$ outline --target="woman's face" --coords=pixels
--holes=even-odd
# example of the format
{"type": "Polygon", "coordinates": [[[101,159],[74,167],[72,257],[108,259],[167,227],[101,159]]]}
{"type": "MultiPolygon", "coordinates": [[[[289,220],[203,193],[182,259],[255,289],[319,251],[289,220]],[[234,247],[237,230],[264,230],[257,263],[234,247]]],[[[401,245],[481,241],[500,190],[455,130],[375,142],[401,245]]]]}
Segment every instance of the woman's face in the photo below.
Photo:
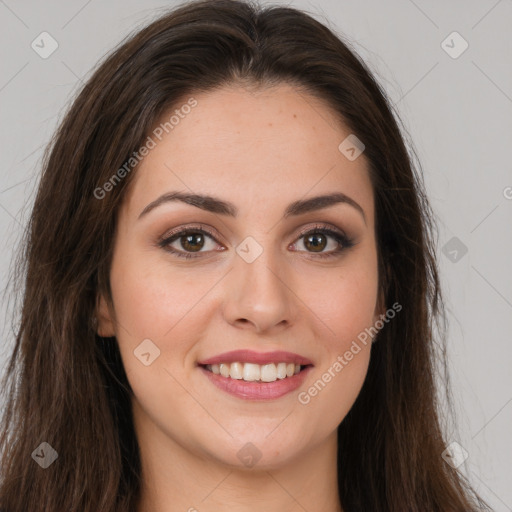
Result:
{"type": "Polygon", "coordinates": [[[150,442],[164,450],[184,450],[201,458],[238,466],[279,467],[323,443],[335,443],[336,430],[358,396],[368,368],[371,342],[361,343],[361,334],[378,320],[378,280],[373,195],[364,153],[359,158],[342,143],[350,134],[322,102],[286,84],[253,92],[233,86],[195,95],[196,107],[182,109],[179,121],[161,140],[152,135],[156,144],[143,159],[125,197],[119,216],[111,272],[111,283],[114,311],[110,313],[101,299],[99,334],[116,336],[133,394],[134,418],[140,444],[150,442]],[[194,204],[168,199],[174,194],[208,196],[194,204]],[[344,201],[311,200],[335,194],[344,201]],[[302,371],[295,373],[301,361],[302,371]]]}

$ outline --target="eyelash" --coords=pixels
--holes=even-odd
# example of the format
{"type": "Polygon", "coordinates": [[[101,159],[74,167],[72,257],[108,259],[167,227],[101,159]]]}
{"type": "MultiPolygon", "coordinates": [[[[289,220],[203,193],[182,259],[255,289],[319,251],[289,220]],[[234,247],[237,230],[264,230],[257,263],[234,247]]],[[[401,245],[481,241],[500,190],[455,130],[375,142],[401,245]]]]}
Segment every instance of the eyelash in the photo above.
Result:
{"type": "MultiPolygon", "coordinates": [[[[345,250],[355,245],[354,241],[341,232],[336,231],[323,225],[317,225],[312,228],[308,228],[300,232],[297,241],[308,235],[315,234],[323,234],[331,237],[342,246],[334,250],[326,253],[314,253],[310,252],[315,258],[324,259],[337,257],[345,250]]],[[[178,257],[188,259],[196,258],[200,257],[201,252],[194,253],[179,251],[170,247],[171,243],[188,234],[204,234],[210,236],[216,243],[215,235],[202,225],[198,227],[192,226],[183,229],[177,232],[171,233],[158,241],[157,246],[167,251],[178,257]]]]}

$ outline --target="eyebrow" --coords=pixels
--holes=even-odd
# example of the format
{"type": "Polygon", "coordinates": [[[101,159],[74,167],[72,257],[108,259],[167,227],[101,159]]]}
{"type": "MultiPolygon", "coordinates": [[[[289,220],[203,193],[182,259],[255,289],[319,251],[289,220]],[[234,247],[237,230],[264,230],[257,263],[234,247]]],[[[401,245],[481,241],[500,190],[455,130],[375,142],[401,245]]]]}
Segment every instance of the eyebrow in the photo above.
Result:
{"type": "MultiPolygon", "coordinates": [[[[235,217],[238,215],[238,209],[234,204],[209,195],[193,194],[177,192],[169,192],[162,195],[150,203],[143,209],[138,218],[141,218],[159,206],[170,202],[179,201],[213,213],[235,217]]],[[[361,214],[366,225],[366,216],[362,207],[355,200],[342,193],[339,192],[330,194],[318,196],[293,202],[287,207],[284,213],[284,218],[301,215],[310,212],[333,206],[337,204],[347,204],[351,206],[361,214]]]]}

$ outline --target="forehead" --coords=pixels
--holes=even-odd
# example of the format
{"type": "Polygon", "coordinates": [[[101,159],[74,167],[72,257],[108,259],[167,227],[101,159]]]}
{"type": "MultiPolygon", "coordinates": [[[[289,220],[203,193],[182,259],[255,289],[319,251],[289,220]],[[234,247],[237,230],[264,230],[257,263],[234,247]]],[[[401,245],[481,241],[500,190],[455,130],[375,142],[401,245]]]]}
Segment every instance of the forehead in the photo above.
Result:
{"type": "Polygon", "coordinates": [[[160,123],[161,140],[150,132],[155,144],[138,167],[123,206],[132,215],[138,215],[148,202],[169,191],[210,194],[228,199],[238,205],[241,212],[256,205],[264,205],[266,210],[280,207],[300,198],[341,191],[361,204],[369,217],[373,218],[373,195],[364,153],[352,162],[340,152],[339,145],[352,133],[324,102],[290,85],[282,85],[257,90],[231,86],[205,93],[192,94],[163,116],[160,123]],[[197,102],[193,108],[179,108],[191,98],[197,102]],[[168,121],[174,114],[173,125],[168,121]]]}

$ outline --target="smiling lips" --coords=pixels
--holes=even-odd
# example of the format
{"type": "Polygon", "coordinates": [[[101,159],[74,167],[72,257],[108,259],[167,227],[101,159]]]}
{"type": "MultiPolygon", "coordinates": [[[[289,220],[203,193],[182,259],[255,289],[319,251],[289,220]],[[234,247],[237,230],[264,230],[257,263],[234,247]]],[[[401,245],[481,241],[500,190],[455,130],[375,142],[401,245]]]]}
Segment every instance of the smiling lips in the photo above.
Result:
{"type": "Polygon", "coordinates": [[[202,361],[198,363],[212,383],[224,391],[243,399],[272,399],[277,398],[294,390],[302,383],[308,370],[313,366],[310,360],[293,353],[281,351],[262,353],[246,350],[238,350],[219,355],[202,361]]]}

